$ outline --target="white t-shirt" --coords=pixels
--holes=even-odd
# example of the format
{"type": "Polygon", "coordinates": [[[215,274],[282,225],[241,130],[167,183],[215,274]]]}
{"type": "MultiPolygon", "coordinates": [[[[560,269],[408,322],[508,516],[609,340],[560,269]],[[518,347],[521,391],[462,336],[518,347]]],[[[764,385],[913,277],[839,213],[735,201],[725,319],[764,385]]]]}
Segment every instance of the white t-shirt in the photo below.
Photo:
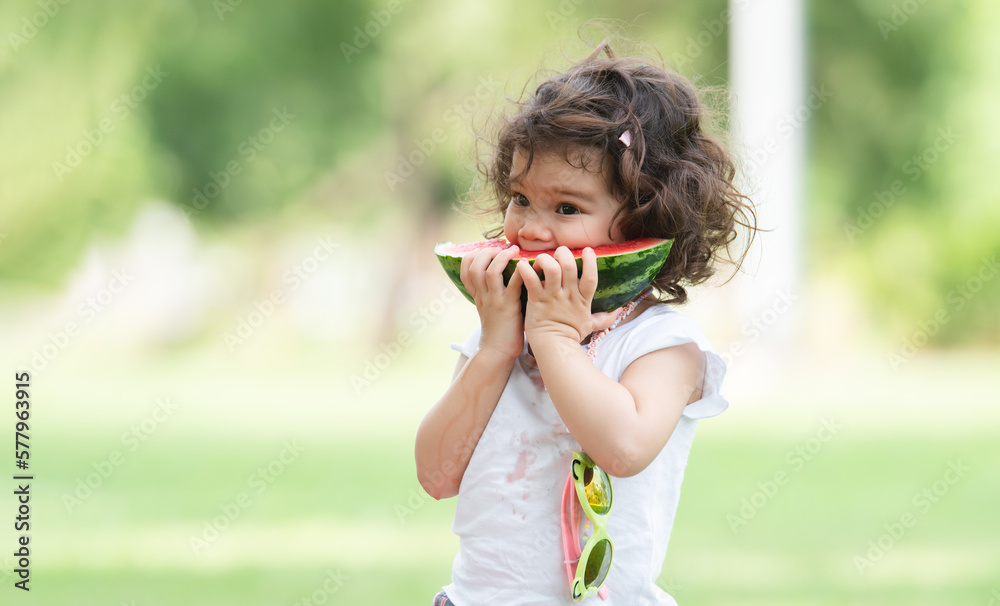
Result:
{"type": "MultiPolygon", "coordinates": [[[[461,482],[453,529],[460,539],[460,547],[453,564],[452,583],[443,588],[456,606],[515,605],[572,605],[563,559],[559,506],[573,451],[581,449],[559,416],[525,347],[514,368],[493,414],[473,454],[461,482]]],[[[641,355],[691,341],[706,353],[707,363],[702,399],[688,405],[663,450],[645,470],[629,478],[612,477],[614,503],[606,526],[614,545],[613,561],[606,584],[610,594],[605,602],[596,596],[584,601],[601,606],[675,605],[674,599],[657,586],[678,504],[683,475],[698,420],[720,414],[729,404],[720,390],[726,367],[695,321],[663,305],[654,305],[632,320],[608,332],[597,348],[596,366],[608,376],[618,381],[629,364],[641,355]]],[[[479,329],[466,340],[451,347],[469,357],[478,349],[479,329]]]]}

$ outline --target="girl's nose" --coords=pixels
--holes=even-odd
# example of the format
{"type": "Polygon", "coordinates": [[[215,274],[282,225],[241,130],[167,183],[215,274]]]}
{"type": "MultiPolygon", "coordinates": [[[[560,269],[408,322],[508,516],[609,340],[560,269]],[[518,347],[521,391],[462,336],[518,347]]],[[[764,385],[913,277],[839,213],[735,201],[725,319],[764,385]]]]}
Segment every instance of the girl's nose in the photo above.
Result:
{"type": "Polygon", "coordinates": [[[530,217],[525,220],[518,231],[518,236],[522,247],[527,243],[547,244],[551,242],[552,238],[552,232],[543,222],[534,217],[530,217]]]}

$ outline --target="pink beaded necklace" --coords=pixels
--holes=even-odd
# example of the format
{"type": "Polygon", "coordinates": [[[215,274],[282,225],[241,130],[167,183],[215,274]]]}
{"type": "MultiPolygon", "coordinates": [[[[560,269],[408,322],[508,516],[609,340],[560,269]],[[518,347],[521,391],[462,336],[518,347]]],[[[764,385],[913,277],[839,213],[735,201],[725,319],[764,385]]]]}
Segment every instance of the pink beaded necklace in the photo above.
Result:
{"type": "Polygon", "coordinates": [[[625,320],[634,309],[640,303],[650,294],[650,290],[648,289],[621,309],[615,321],[607,328],[599,332],[592,336],[587,348],[587,355],[591,360],[596,362],[596,354],[597,346],[601,339],[625,320]]]}

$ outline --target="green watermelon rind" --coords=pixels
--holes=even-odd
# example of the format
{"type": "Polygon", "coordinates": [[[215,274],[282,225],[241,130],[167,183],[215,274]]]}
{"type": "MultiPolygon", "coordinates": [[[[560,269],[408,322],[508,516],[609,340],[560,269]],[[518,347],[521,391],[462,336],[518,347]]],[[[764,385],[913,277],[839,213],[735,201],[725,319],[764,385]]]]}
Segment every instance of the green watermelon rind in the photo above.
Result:
{"type": "MultiPolygon", "coordinates": [[[[598,286],[594,296],[591,309],[593,313],[612,311],[626,304],[644,291],[650,284],[665,263],[671,249],[672,240],[667,239],[641,249],[611,255],[597,256],[598,286]]],[[[462,257],[441,252],[454,245],[449,242],[442,242],[435,247],[435,253],[445,272],[466,299],[474,303],[474,299],[468,292],[460,278],[460,270],[462,257]]],[[[516,266],[517,260],[511,260],[504,271],[504,284],[508,282],[516,266]]],[[[577,270],[582,272],[582,258],[576,258],[577,270]]],[[[526,299],[523,291],[521,299],[526,299]]],[[[533,265],[535,260],[528,260],[533,265]]]]}

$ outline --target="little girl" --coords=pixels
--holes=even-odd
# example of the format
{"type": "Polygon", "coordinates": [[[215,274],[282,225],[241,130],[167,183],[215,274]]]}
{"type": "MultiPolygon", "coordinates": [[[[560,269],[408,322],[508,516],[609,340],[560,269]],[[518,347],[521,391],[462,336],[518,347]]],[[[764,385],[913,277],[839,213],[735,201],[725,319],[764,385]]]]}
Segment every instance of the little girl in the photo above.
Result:
{"type": "Polygon", "coordinates": [[[417,433],[415,454],[419,482],[436,499],[459,496],[453,530],[461,539],[450,582],[434,600],[434,605],[546,605],[574,603],[564,556],[563,495],[575,451],[582,451],[610,477],[614,503],[605,520],[614,555],[601,594],[606,605],[676,604],[658,585],[697,421],[723,412],[729,404],[720,391],[726,366],[695,322],[670,307],[687,301],[685,286],[708,279],[717,252],[736,238],[736,224],[756,229],[751,203],[733,187],[734,165],[725,147],[702,130],[703,109],[690,82],[645,60],[616,58],[604,42],[590,56],[561,75],[548,79],[501,126],[495,152],[483,175],[498,199],[493,209],[503,215],[502,233],[513,247],[486,249],[463,259],[460,277],[475,302],[482,325],[461,344],[453,384],[425,416],[417,433]],[[614,313],[590,314],[597,283],[594,247],[645,237],[673,239],[673,248],[649,291],[614,313]],[[501,272],[519,250],[555,252],[538,256],[534,269],[522,260],[506,287],[501,272]],[[581,275],[569,249],[584,248],[581,275]],[[522,316],[521,286],[527,289],[527,304],[522,316]]]}

